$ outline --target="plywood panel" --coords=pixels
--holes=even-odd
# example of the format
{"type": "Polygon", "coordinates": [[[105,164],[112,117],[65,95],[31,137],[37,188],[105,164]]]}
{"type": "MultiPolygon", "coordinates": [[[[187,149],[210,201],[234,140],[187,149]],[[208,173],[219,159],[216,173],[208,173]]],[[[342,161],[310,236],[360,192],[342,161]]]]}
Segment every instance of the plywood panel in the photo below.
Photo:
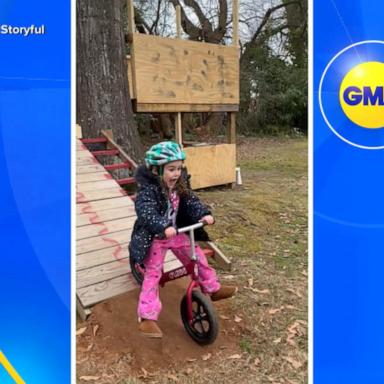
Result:
{"type": "Polygon", "coordinates": [[[96,172],[90,173],[80,174],[76,176],[76,181],[79,185],[79,183],[84,183],[94,181],[99,181],[103,180],[112,179],[112,178],[111,174],[105,171],[101,171],[103,172],[96,172]]]}
{"type": "Polygon", "coordinates": [[[130,97],[131,99],[135,99],[136,97],[134,89],[132,74],[132,68],[131,59],[129,55],[127,57],[127,65],[128,77],[129,91],[130,97]]]}
{"type": "Polygon", "coordinates": [[[134,223],[135,221],[135,217],[128,217],[120,219],[95,224],[85,225],[87,226],[78,227],[76,231],[76,236],[77,240],[79,240],[96,236],[102,235],[106,236],[114,232],[120,231],[133,228],[134,223]]]}
{"type": "Polygon", "coordinates": [[[87,307],[120,294],[122,294],[139,287],[135,281],[131,273],[127,272],[125,275],[117,277],[113,279],[104,281],[97,284],[82,288],[77,290],[77,294],[80,300],[83,307],[87,307]]]}
{"type": "Polygon", "coordinates": [[[80,139],[81,137],[82,139],[82,129],[80,125],[76,124],[76,137],[80,139]]]}
{"type": "Polygon", "coordinates": [[[114,261],[101,265],[82,270],[77,272],[76,285],[77,289],[81,288],[120,276],[121,276],[131,271],[130,270],[128,259],[122,259],[114,261]]]}
{"type": "Polygon", "coordinates": [[[130,240],[132,230],[130,229],[117,232],[103,236],[98,236],[96,237],[83,239],[76,242],[76,254],[78,255],[82,253],[85,253],[102,249],[112,247],[116,247],[116,245],[124,243],[130,240]]]}
{"type": "Polygon", "coordinates": [[[81,142],[78,139],[76,142],[76,150],[79,151],[87,150],[86,146],[81,142]]]}
{"type": "Polygon", "coordinates": [[[118,189],[122,189],[121,188],[117,183],[116,181],[112,179],[108,180],[109,179],[105,179],[100,181],[95,181],[84,183],[78,183],[77,185],[77,189],[79,192],[83,192],[101,190],[114,188],[118,189]]]}
{"type": "Polygon", "coordinates": [[[76,168],[76,173],[78,174],[91,173],[96,172],[100,172],[105,171],[104,167],[100,164],[99,163],[91,165],[80,165],[78,162],[76,168]]]}
{"type": "Polygon", "coordinates": [[[135,100],[133,103],[134,110],[137,112],[144,112],[142,113],[151,112],[238,112],[239,108],[238,104],[185,104],[169,103],[165,104],[149,103],[142,103],[138,104],[135,100]]]}
{"type": "Polygon", "coordinates": [[[189,174],[191,174],[191,185],[192,189],[206,188],[210,186],[221,185],[235,182],[236,178],[235,172],[236,164],[236,148],[235,144],[222,144],[218,145],[214,145],[184,148],[186,155],[186,164],[189,174]]]}
{"type": "MultiPolygon", "coordinates": [[[[102,282],[102,281],[111,279],[125,274],[130,271],[129,260],[127,254],[127,258],[123,259],[115,260],[104,264],[91,267],[77,271],[77,288],[81,288],[102,282]]],[[[166,256],[163,269],[167,272],[182,266],[182,264],[170,250],[166,256]]]]}
{"type": "Polygon", "coordinates": [[[141,34],[133,34],[132,57],[136,88],[136,97],[137,103],[156,103],[165,104],[169,103],[192,104],[239,104],[239,52],[237,48],[213,44],[166,38],[141,34]]]}
{"type": "Polygon", "coordinates": [[[112,187],[114,188],[103,189],[94,191],[88,191],[82,192],[77,194],[77,203],[82,203],[94,201],[98,200],[102,200],[117,197],[126,196],[126,192],[117,186],[112,187]]]}
{"type": "Polygon", "coordinates": [[[88,203],[78,203],[76,206],[77,214],[84,214],[94,212],[99,212],[103,210],[107,210],[113,208],[122,208],[123,211],[125,207],[134,207],[133,201],[127,196],[120,196],[120,197],[104,200],[95,201],[88,203]]]}
{"type": "Polygon", "coordinates": [[[100,164],[97,160],[97,159],[92,156],[92,157],[81,158],[77,158],[76,161],[76,165],[79,166],[89,165],[100,164]]]}
{"type": "Polygon", "coordinates": [[[76,257],[76,270],[78,271],[84,269],[89,268],[107,263],[116,260],[127,258],[129,254],[128,251],[128,240],[131,240],[126,238],[124,242],[109,247],[86,253],[78,254],[76,257]]]}
{"type": "Polygon", "coordinates": [[[78,227],[85,226],[91,224],[106,222],[116,219],[127,217],[131,217],[136,215],[135,210],[133,206],[130,206],[123,209],[119,207],[107,210],[97,211],[86,210],[90,213],[79,214],[76,218],[76,226],[78,227]]]}
{"type": "Polygon", "coordinates": [[[92,158],[94,157],[90,151],[86,150],[83,149],[83,150],[76,151],[76,155],[77,159],[84,158],[84,157],[87,158],[92,158]]]}

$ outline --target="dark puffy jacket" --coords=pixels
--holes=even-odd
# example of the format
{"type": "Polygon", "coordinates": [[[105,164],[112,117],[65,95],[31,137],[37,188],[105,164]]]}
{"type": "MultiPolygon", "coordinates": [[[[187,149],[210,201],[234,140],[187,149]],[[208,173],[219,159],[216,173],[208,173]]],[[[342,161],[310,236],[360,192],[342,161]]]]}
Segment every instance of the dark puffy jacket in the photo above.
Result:
{"type": "MultiPolygon", "coordinates": [[[[131,241],[129,245],[129,252],[136,262],[142,262],[146,256],[151,245],[155,235],[164,235],[164,230],[171,225],[166,216],[168,204],[168,198],[166,193],[161,186],[159,182],[159,178],[144,166],[140,166],[136,171],[135,178],[139,188],[135,202],[135,206],[137,217],[131,237],[131,241]]],[[[188,190],[185,194],[181,195],[176,221],[177,227],[180,228],[196,223],[203,217],[210,214],[210,211],[203,205],[195,194],[188,190]]],[[[196,240],[205,241],[209,240],[207,233],[202,228],[195,231],[195,236],[196,240]]]]}

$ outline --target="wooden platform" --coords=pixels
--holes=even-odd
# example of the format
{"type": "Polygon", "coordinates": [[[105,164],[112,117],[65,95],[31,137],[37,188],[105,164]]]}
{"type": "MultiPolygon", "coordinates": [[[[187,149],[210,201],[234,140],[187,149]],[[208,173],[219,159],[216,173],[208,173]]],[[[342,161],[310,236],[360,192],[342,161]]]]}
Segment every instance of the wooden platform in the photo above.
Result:
{"type": "MultiPolygon", "coordinates": [[[[77,143],[76,188],[77,193],[76,216],[76,281],[77,307],[79,315],[84,319],[90,312],[90,307],[95,304],[138,287],[130,272],[128,257],[128,244],[136,217],[134,204],[130,198],[84,145],[78,139],[77,143]]],[[[182,265],[170,251],[166,258],[164,270],[168,271],[182,265]]]]}

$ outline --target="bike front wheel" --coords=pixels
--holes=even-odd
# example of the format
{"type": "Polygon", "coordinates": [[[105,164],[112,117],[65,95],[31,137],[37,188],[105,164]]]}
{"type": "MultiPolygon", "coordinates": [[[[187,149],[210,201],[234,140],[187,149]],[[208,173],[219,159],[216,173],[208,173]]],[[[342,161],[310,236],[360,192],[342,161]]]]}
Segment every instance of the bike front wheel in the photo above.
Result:
{"type": "Polygon", "coordinates": [[[192,322],[189,321],[187,301],[187,295],[184,295],[180,307],[180,311],[183,324],[187,332],[194,341],[201,345],[207,345],[213,343],[217,337],[219,329],[219,327],[216,313],[210,300],[205,295],[198,291],[194,290],[192,292],[192,322]]]}

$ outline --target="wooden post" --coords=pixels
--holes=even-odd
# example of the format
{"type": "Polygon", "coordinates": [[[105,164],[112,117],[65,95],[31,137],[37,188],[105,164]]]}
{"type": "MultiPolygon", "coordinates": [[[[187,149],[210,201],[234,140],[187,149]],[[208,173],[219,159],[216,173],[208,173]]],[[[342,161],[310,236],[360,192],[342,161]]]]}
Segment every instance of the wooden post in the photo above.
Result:
{"type": "Polygon", "coordinates": [[[177,38],[181,38],[181,9],[180,5],[177,5],[176,8],[176,20],[177,34],[177,38]]]}
{"type": "Polygon", "coordinates": [[[133,0],[127,0],[127,5],[128,23],[128,33],[131,34],[135,32],[135,28],[134,13],[134,9],[133,0]]]}
{"type": "Polygon", "coordinates": [[[230,144],[235,144],[236,142],[236,113],[234,112],[230,112],[229,114],[229,118],[227,130],[227,142],[230,144]]]}
{"type": "MultiPolygon", "coordinates": [[[[182,147],[183,147],[182,126],[181,117],[181,113],[179,112],[178,111],[175,117],[175,132],[176,142],[182,147]]],[[[177,36],[176,36],[179,40],[181,37],[181,9],[180,5],[176,5],[176,26],[177,36]]]]}
{"type": "Polygon", "coordinates": [[[239,37],[238,30],[239,19],[238,14],[238,0],[232,0],[232,8],[233,28],[233,32],[232,45],[234,46],[238,46],[239,37]]]}
{"type": "Polygon", "coordinates": [[[183,147],[182,128],[181,114],[182,113],[178,112],[175,117],[175,122],[176,142],[182,147],[183,147]]]}
{"type": "MultiPolygon", "coordinates": [[[[232,0],[232,12],[233,26],[233,30],[232,45],[237,47],[239,39],[238,30],[239,19],[238,16],[238,0],[232,0]]],[[[236,113],[234,112],[230,112],[229,115],[229,120],[227,130],[227,142],[233,144],[237,143],[236,142],[236,113]]]]}

